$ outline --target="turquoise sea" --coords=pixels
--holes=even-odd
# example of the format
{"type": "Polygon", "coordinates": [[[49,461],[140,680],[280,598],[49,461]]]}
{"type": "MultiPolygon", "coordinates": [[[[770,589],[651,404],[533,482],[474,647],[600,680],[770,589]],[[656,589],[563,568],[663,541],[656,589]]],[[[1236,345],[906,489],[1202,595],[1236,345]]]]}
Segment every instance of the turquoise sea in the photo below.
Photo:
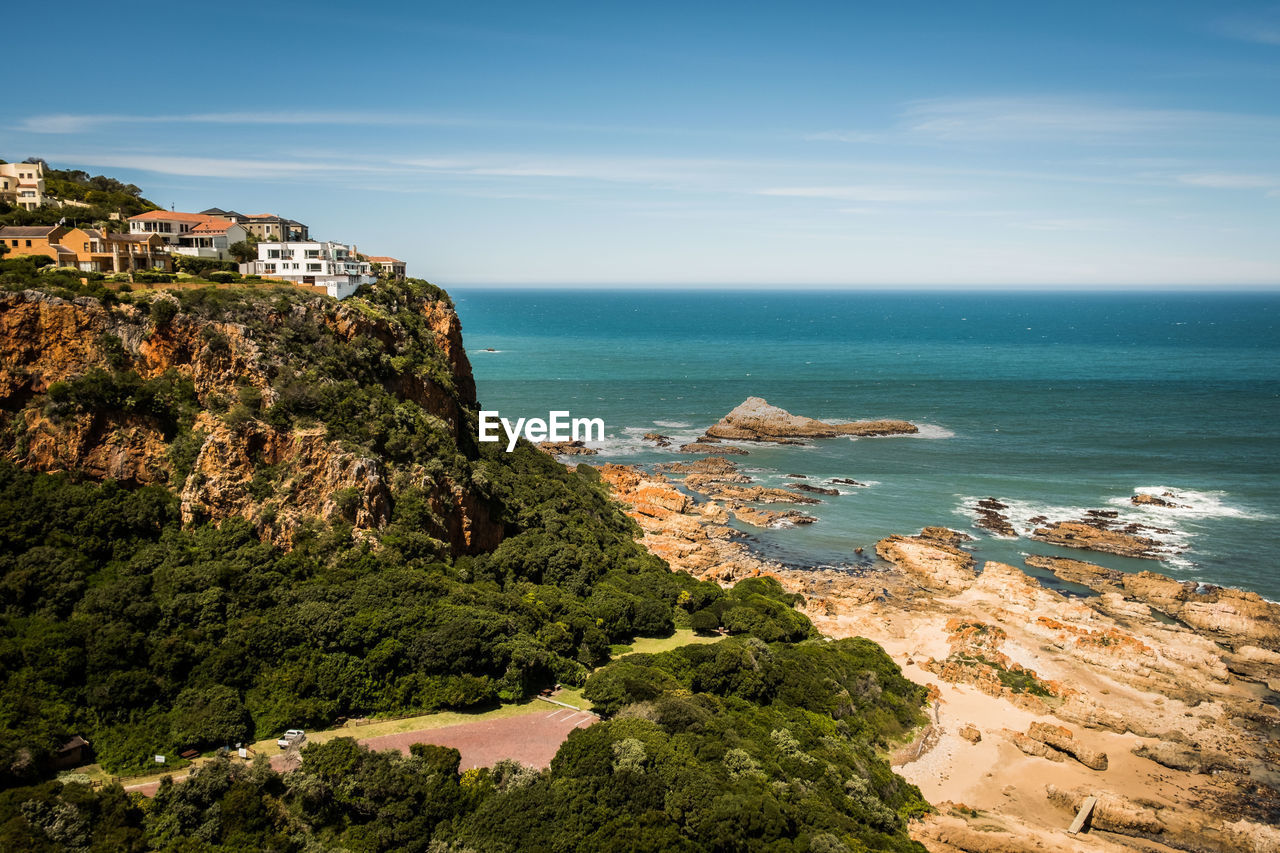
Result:
{"type": "Polygon", "coordinates": [[[878,538],[939,523],[975,534],[977,557],[1019,563],[1021,553],[1059,553],[1130,571],[1151,569],[1179,578],[1241,587],[1280,599],[1280,293],[1196,293],[820,292],[780,288],[770,291],[581,290],[453,288],[483,406],[507,417],[544,417],[551,408],[604,419],[608,432],[597,459],[649,465],[682,457],[641,442],[643,432],[657,431],[687,442],[750,395],[799,414],[824,419],[906,418],[922,426],[919,437],[819,440],[810,447],[747,446],[751,455],[733,458],[759,483],[785,486],[791,472],[819,479],[847,477],[864,483],[811,508],[819,523],[776,531],[742,527],[758,549],[795,565],[864,566],[878,538]],[[972,504],[983,496],[1000,498],[1021,530],[1033,516],[1072,519],[1088,509],[1118,510],[1122,519],[1151,525],[1176,553],[1162,563],[1058,549],[1025,538],[1003,539],[972,528],[972,504]],[[1175,492],[1184,509],[1139,509],[1128,501],[1136,491],[1175,492]]]}

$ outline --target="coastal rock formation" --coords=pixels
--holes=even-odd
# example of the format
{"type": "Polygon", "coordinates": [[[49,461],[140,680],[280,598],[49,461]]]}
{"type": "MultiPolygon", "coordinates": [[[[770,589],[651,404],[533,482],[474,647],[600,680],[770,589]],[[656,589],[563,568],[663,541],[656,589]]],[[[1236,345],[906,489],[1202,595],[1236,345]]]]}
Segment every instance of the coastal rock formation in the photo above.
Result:
{"type": "Polygon", "coordinates": [[[973,537],[965,533],[948,528],[936,526],[930,526],[921,529],[920,538],[959,548],[963,543],[973,541],[973,537]]]}
{"type": "Polygon", "coordinates": [[[1033,722],[1027,732],[1027,736],[1070,756],[1091,769],[1105,772],[1109,763],[1106,753],[1094,750],[1080,743],[1069,728],[1041,722],[1033,722]]]}
{"type": "Polygon", "coordinates": [[[792,484],[791,488],[807,492],[831,496],[835,496],[840,494],[838,489],[815,486],[805,483],[792,484]]]}
{"type": "Polygon", "coordinates": [[[586,446],[582,440],[572,440],[570,441],[556,442],[544,441],[536,445],[539,449],[551,455],[558,456],[598,455],[598,450],[586,446]]]}
{"type": "Polygon", "coordinates": [[[731,445],[722,445],[710,442],[704,438],[700,438],[696,442],[680,446],[679,450],[683,453],[697,453],[743,455],[748,455],[748,451],[742,448],[731,445]]]}
{"type": "Polygon", "coordinates": [[[826,438],[842,436],[878,436],[917,433],[919,428],[906,421],[887,420],[840,423],[829,423],[811,418],[794,415],[757,397],[750,397],[705,431],[706,435],[717,439],[744,440],[783,443],[799,438],[826,438]]]}
{"type": "Polygon", "coordinates": [[[976,517],[975,523],[978,527],[986,529],[1000,536],[1009,537],[1017,537],[1017,531],[1010,523],[1004,511],[1008,509],[1007,505],[994,498],[986,498],[978,501],[974,510],[976,517]]]}
{"type": "Polygon", "coordinates": [[[776,511],[754,508],[738,503],[727,503],[726,508],[740,521],[758,527],[775,527],[793,525],[805,525],[814,523],[819,519],[793,510],[776,511]]]}
{"type": "Polygon", "coordinates": [[[1244,654],[1235,659],[1245,664],[1253,660],[1268,666],[1277,660],[1271,656],[1280,651],[1280,604],[1268,601],[1252,592],[1199,584],[1193,581],[1181,582],[1153,572],[1127,573],[1108,569],[1081,561],[1033,555],[1027,558],[1028,565],[1049,570],[1065,580],[1083,585],[1120,600],[1111,604],[1111,610],[1122,610],[1124,601],[1141,603],[1208,635],[1244,654]]]}
{"type": "Polygon", "coordinates": [[[1134,558],[1149,559],[1159,559],[1167,554],[1163,543],[1151,538],[1080,521],[1053,522],[1045,527],[1036,528],[1030,536],[1034,539],[1059,546],[1096,551],[1134,558]]]}
{"type": "Polygon", "coordinates": [[[876,554],[912,576],[928,588],[953,592],[960,592],[972,585],[976,577],[974,570],[974,559],[972,555],[955,546],[919,536],[909,537],[894,535],[879,541],[876,546],[876,554]]]}
{"type": "Polygon", "coordinates": [[[659,447],[668,447],[673,443],[669,436],[654,432],[649,432],[642,435],[642,440],[652,443],[659,447]]]}
{"type": "Polygon", "coordinates": [[[1170,492],[1166,492],[1161,496],[1144,493],[1140,493],[1135,495],[1130,498],[1130,502],[1136,506],[1152,506],[1164,508],[1186,508],[1186,506],[1175,502],[1177,496],[1170,492]]]}
{"type": "Polygon", "coordinates": [[[700,504],[676,488],[660,474],[651,474],[629,466],[607,464],[599,467],[602,478],[609,486],[614,498],[623,504],[627,512],[640,526],[643,532],[642,543],[653,553],[668,561],[672,568],[705,579],[723,581],[774,573],[782,567],[753,555],[744,544],[737,540],[735,530],[726,526],[728,512],[715,502],[700,504]]]}
{"type": "Polygon", "coordinates": [[[669,473],[682,474],[731,475],[737,473],[737,466],[731,461],[719,455],[693,461],[666,463],[656,466],[656,470],[669,473]]]}

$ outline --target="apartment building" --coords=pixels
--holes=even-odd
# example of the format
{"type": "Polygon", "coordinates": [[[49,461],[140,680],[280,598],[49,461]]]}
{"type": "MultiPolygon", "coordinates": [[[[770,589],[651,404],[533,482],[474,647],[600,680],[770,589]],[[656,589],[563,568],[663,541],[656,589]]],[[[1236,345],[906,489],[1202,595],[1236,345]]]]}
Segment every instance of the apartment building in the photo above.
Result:
{"type": "Polygon", "coordinates": [[[210,208],[201,214],[227,219],[241,226],[258,240],[293,242],[302,242],[309,241],[309,228],[305,224],[273,214],[257,214],[245,215],[233,210],[227,211],[217,208],[210,208]]]}
{"type": "Polygon", "coordinates": [[[241,266],[245,272],[324,288],[329,295],[339,299],[344,299],[354,294],[361,285],[377,282],[370,263],[359,258],[355,247],[331,241],[265,241],[258,244],[258,261],[241,266]]]}

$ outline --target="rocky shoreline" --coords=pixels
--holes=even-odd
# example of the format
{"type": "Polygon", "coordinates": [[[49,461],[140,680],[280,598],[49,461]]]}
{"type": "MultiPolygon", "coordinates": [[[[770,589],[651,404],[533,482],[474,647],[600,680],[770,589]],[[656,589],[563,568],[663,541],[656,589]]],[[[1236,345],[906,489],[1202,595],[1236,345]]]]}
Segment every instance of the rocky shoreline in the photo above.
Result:
{"type": "MultiPolygon", "coordinates": [[[[728,522],[778,524],[772,511],[746,505],[774,492],[803,497],[788,489],[766,490],[750,483],[730,460],[715,456],[664,466],[665,473],[684,477],[685,492],[665,476],[626,466],[603,465],[600,474],[642,529],[644,544],[678,570],[725,583],[766,573],[805,597],[804,611],[829,637],[864,636],[883,646],[911,679],[931,686],[936,721],[897,754],[897,770],[920,788],[939,811],[914,826],[913,836],[936,853],[1006,851],[1275,851],[1280,842],[1280,712],[1269,692],[1280,691],[1280,606],[1247,592],[1187,584],[1150,572],[1128,574],[1070,558],[1028,556],[1023,567],[990,562],[980,567],[965,547],[971,536],[939,526],[877,542],[880,570],[859,572],[789,568],[754,553],[728,522]],[[1088,795],[1097,800],[1089,830],[1071,837],[1063,831],[1088,795]],[[1044,572],[1094,592],[1088,597],[1067,596],[1042,584],[1032,572],[1044,572]]],[[[1042,518],[1033,539],[1101,551],[1144,532],[1124,530],[1104,515],[1054,522],[1042,518]]],[[[1003,506],[978,507],[1000,517],[1003,506]]]]}

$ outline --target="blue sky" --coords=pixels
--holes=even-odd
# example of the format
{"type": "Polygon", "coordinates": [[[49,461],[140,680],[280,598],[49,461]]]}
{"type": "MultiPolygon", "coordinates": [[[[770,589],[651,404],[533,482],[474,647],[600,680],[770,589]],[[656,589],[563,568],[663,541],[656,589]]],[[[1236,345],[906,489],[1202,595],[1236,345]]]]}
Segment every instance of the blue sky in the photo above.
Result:
{"type": "Polygon", "coordinates": [[[1113,2],[570,3],[316,3],[258,7],[158,6],[137,14],[99,3],[62,3],[58,15],[91,21],[92,36],[54,38],[58,52],[84,51],[84,61],[54,60],[44,52],[16,56],[30,85],[7,85],[0,113],[0,158],[45,157],[53,166],[105,173],[136,183],[156,202],[185,211],[217,207],[280,214],[309,223],[315,235],[406,259],[413,273],[440,283],[931,285],[1280,285],[1280,4],[1259,2],[1113,2]]]}

